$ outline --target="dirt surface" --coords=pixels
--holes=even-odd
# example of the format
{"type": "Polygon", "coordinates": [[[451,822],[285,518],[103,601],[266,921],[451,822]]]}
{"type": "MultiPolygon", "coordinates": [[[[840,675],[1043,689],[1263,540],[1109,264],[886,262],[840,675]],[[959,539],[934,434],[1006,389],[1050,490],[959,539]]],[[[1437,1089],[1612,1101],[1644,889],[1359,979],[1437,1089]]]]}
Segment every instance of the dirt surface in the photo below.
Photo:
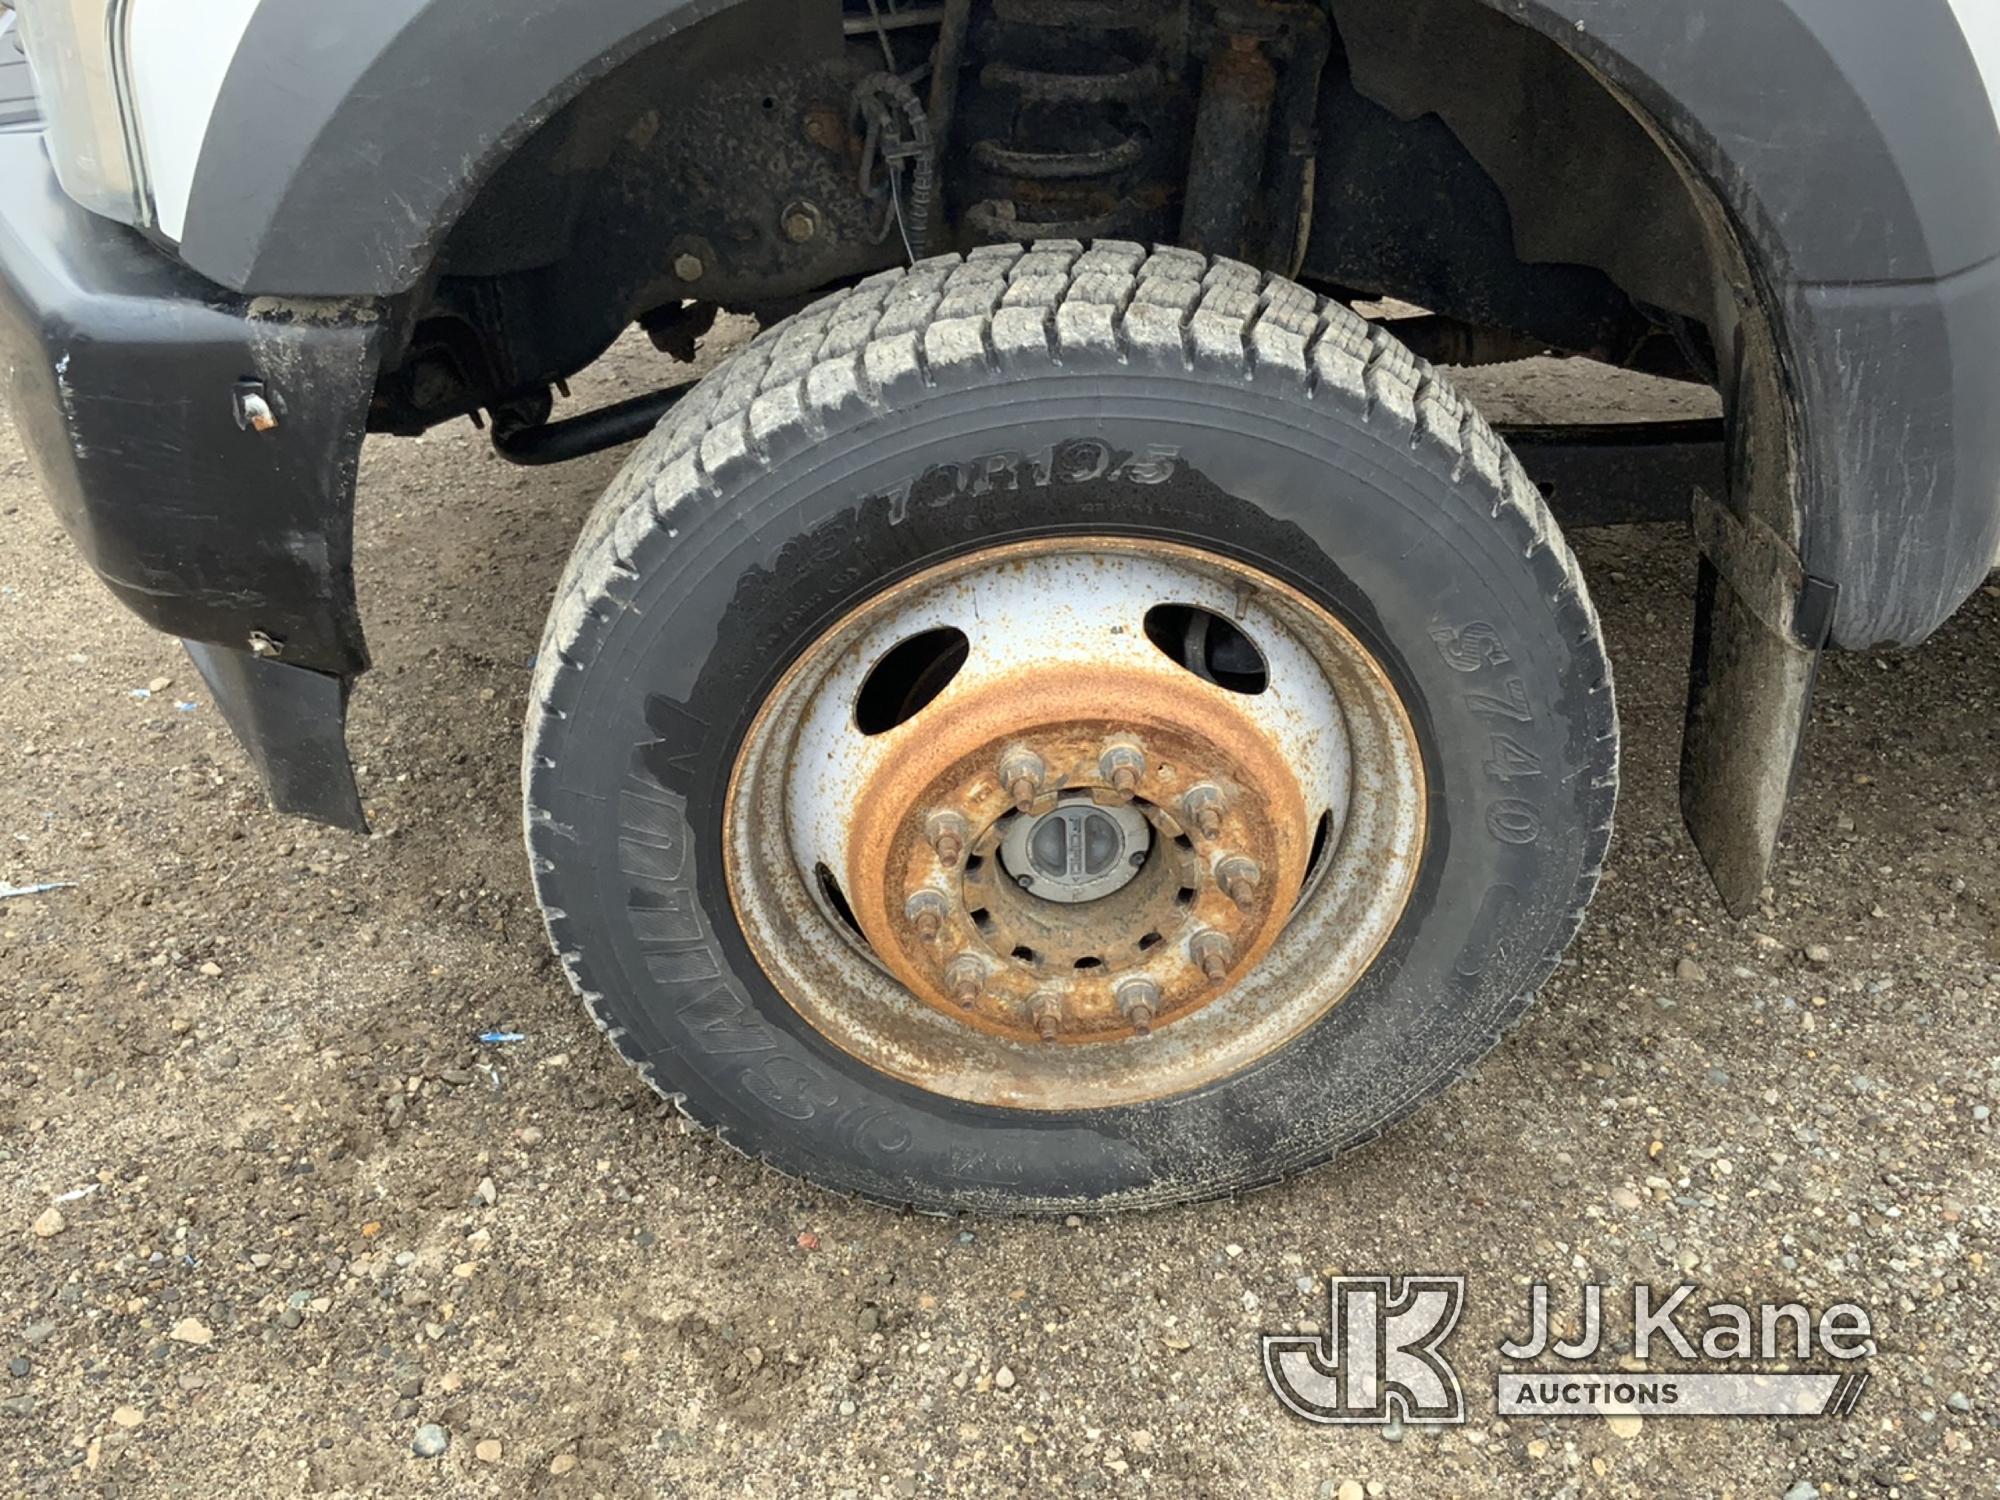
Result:
{"type": "MultiPolygon", "coordinates": [[[[569,540],[618,456],[538,472],[506,468],[467,427],[368,449],[358,566],[377,667],[356,696],[352,739],[375,835],[357,838],[274,817],[180,650],[116,608],[49,515],[11,427],[0,430],[0,883],[75,882],[0,902],[0,1485],[6,1494],[1002,1495],[1361,1496],[1993,1494],[2000,1465],[1992,1106],[2000,1105],[2000,857],[2000,606],[1990,589],[1920,655],[1831,659],[1781,874],[1758,917],[1727,919],[1678,824],[1674,793],[1694,562],[1672,531],[1608,531],[1579,540],[1618,668],[1627,755],[1619,835],[1592,921],[1539,1005],[1477,1077],[1371,1150],[1247,1201],[1114,1220],[937,1222],[834,1201],[682,1130],[603,1045],[554,969],[530,898],[517,824],[517,743],[531,656],[569,540]],[[1571,1309],[1577,1282],[1692,1281],[1723,1295],[1869,1306],[1882,1344],[1859,1413],[1844,1421],[1495,1421],[1496,1343],[1524,1323],[1522,1286],[1541,1276],[1571,1309]],[[1464,1271],[1470,1306],[1450,1349],[1467,1383],[1472,1421],[1459,1429],[1324,1429],[1287,1417],[1262,1381],[1256,1336],[1326,1318],[1325,1271],[1464,1271]],[[420,1423],[445,1429],[442,1456],[413,1454],[420,1423]]],[[[1612,410],[1680,408],[1582,368],[1527,367],[1478,378],[1498,416],[1582,398],[1612,410]]],[[[626,346],[578,385],[590,402],[658,381],[657,360],[626,346]]]]}

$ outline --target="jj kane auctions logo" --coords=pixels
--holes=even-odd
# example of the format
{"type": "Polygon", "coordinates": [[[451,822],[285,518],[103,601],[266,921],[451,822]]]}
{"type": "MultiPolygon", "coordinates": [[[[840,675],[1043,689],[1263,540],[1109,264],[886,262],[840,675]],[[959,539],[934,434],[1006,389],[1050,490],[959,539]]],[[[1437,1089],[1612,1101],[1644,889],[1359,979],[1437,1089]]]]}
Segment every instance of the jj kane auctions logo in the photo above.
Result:
{"type": "MultiPolygon", "coordinates": [[[[1854,1410],[1869,1379],[1866,1371],[1852,1366],[1876,1352],[1869,1312],[1854,1303],[1837,1303],[1818,1315],[1798,1302],[1743,1304],[1723,1300],[1695,1306],[1696,1286],[1681,1284],[1663,1295],[1648,1285],[1635,1285],[1630,1294],[1629,1336],[1616,1348],[1603,1286],[1589,1283],[1579,1290],[1579,1334],[1572,1340],[1554,1336],[1549,1285],[1536,1281],[1529,1290],[1526,1333],[1498,1345],[1504,1366],[1495,1380],[1497,1414],[1560,1417],[1630,1414],[1673,1416],[1843,1416],[1854,1410]],[[1645,1367],[1656,1356],[1699,1365],[1694,1370],[1661,1372],[1645,1367]],[[1836,1368],[1800,1369],[1830,1361],[1836,1368]]],[[[1467,1409],[1457,1371],[1444,1351],[1463,1311],[1467,1283],[1462,1275],[1335,1277],[1329,1281],[1329,1318],[1321,1335],[1266,1335],[1261,1339],[1265,1377],[1280,1401],[1299,1417],[1316,1424],[1463,1423],[1467,1409]]]]}

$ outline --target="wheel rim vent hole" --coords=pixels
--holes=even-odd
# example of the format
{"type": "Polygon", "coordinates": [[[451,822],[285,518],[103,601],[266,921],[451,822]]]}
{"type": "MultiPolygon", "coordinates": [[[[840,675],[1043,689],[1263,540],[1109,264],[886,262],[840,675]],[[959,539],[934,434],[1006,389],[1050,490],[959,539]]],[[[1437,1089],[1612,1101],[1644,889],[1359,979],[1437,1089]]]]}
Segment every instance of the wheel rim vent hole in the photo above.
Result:
{"type": "Polygon", "coordinates": [[[866,939],[837,879],[823,861],[815,866],[815,875],[822,897],[837,918],[865,943],[866,939]]]}
{"type": "Polygon", "coordinates": [[[1144,618],[1144,631],[1154,646],[1183,669],[1225,690],[1248,696],[1264,693],[1269,683],[1268,664],[1263,652],[1240,627],[1218,614],[1191,604],[1159,604],[1148,610],[1144,618]]]}
{"type": "Polygon", "coordinates": [[[962,668],[969,653],[969,639],[956,627],[940,627],[911,636],[886,652],[864,679],[854,704],[855,727],[864,735],[873,736],[888,732],[914,719],[944,691],[962,668]]]}

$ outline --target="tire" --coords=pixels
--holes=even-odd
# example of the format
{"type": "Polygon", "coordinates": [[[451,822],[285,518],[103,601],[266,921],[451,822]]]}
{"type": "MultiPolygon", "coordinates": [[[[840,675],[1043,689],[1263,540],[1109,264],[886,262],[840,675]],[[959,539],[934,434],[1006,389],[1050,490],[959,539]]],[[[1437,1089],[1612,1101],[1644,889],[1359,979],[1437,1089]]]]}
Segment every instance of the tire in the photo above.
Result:
{"type": "Polygon", "coordinates": [[[1519,1016],[1580,925],[1609,842],[1618,766],[1613,686],[1597,620],[1575,561],[1518,462],[1440,377],[1378,329],[1284,279],[1176,250],[1064,242],[938,258],[832,295],[738,351],[683,400],[634,454],[587,524],[551,611],[532,692],[524,757],[527,845],[553,947],[592,1016],[651,1085],[740,1151],[830,1189],[917,1209],[1059,1212],[1193,1200],[1274,1182],[1368,1141],[1468,1071],[1519,1016]],[[1346,996],[1298,1035],[1234,1073],[1180,1093],[1097,1108],[1019,1109],[953,1097],[887,1074],[828,1041],[766,975],[732,902],[722,853],[731,773],[761,706],[829,624],[895,582],[985,546],[1078,534],[1167,539],[1256,568],[1335,616],[1371,652],[1406,707],[1423,760],[1425,841],[1395,926],[1346,996]],[[1058,473],[993,460],[1079,439],[1105,460],[1058,473]]]}

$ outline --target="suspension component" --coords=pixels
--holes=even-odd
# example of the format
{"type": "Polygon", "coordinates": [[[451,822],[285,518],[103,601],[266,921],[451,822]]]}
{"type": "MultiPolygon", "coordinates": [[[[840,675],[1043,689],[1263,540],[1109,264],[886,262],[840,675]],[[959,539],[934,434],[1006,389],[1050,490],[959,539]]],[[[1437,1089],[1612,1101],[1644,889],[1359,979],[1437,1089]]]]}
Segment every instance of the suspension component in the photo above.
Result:
{"type": "Polygon", "coordinates": [[[1316,124],[1320,81],[1331,43],[1325,8],[1296,0],[1226,0],[1215,7],[1203,48],[1203,74],[1178,242],[1196,250],[1239,258],[1290,274],[1303,257],[1311,207],[1312,166],[1317,152],[1316,124]]]}
{"type": "Polygon", "coordinates": [[[972,229],[985,239],[1126,237],[1151,240],[1172,233],[1186,127],[1176,0],[994,0],[993,13],[975,32],[976,50],[983,60],[973,98],[964,102],[976,199],[965,212],[972,229]]]}

